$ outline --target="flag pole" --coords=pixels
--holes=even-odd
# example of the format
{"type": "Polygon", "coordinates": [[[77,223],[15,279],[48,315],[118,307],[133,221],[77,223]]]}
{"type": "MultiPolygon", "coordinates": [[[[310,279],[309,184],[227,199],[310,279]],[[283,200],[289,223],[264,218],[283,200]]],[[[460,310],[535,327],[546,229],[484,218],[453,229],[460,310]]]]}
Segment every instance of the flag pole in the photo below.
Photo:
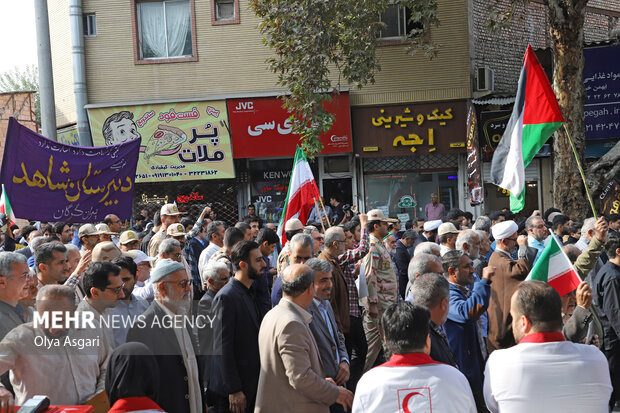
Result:
{"type": "MultiPolygon", "coordinates": [[[[325,217],[327,218],[328,227],[331,227],[331,224],[328,216],[327,215],[323,201],[321,197],[320,196],[319,201],[321,206],[325,217]]],[[[321,221],[322,223],[322,220],[321,221]]]]}
{"type": "Polygon", "coordinates": [[[581,177],[583,181],[587,197],[589,201],[595,220],[598,219],[594,205],[593,200],[589,191],[584,172],[575,147],[565,122],[564,121],[563,125],[574,155],[581,177]]]}
{"type": "MultiPolygon", "coordinates": [[[[320,218],[320,211],[318,203],[316,198],[313,198],[315,206],[320,218]]],[[[325,231],[325,227],[321,218],[320,220],[321,226],[323,230],[324,233],[325,231]]]]}

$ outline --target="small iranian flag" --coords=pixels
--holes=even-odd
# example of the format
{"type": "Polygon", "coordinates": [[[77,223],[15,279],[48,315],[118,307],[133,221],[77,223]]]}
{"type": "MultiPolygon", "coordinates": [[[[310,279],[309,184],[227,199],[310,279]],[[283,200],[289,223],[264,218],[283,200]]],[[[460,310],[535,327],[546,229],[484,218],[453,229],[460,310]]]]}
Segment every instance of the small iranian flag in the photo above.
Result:
{"type": "Polygon", "coordinates": [[[292,218],[298,218],[304,225],[316,200],[319,200],[320,194],[307,159],[302,149],[298,145],[297,147],[287,194],[278,228],[278,233],[284,245],[286,241],[284,231],[285,223],[292,218]]]}
{"type": "Polygon", "coordinates": [[[543,281],[547,283],[551,286],[562,296],[576,289],[580,282],[580,278],[572,265],[570,260],[562,250],[554,235],[551,235],[549,240],[543,251],[526,279],[543,281]]]}
{"type": "Polygon", "coordinates": [[[0,202],[0,213],[4,213],[7,218],[7,223],[9,227],[13,225],[16,221],[16,217],[13,211],[9,201],[8,196],[5,189],[4,184],[2,184],[2,192],[0,202]]]}
{"type": "Polygon", "coordinates": [[[531,47],[528,45],[524,59],[524,65],[521,71],[513,110],[505,131],[493,155],[491,167],[491,182],[500,187],[510,191],[510,209],[516,213],[524,209],[525,199],[525,169],[548,139],[561,125],[564,121],[554,93],[548,80],[531,47]]]}

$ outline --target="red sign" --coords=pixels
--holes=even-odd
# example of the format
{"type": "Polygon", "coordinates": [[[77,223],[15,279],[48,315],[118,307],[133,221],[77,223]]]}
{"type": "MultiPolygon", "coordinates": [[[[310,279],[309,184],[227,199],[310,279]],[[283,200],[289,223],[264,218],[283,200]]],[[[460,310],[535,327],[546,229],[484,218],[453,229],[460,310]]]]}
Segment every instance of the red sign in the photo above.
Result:
{"type": "MultiPolygon", "coordinates": [[[[299,136],[292,133],[290,122],[286,119],[290,116],[282,106],[282,100],[276,97],[255,97],[257,98],[228,99],[227,103],[234,158],[270,157],[275,156],[294,156],[296,146],[299,142],[299,136]]],[[[347,153],[352,151],[351,128],[349,97],[348,92],[333,95],[333,100],[325,105],[326,109],[336,117],[331,129],[327,133],[323,133],[320,139],[324,146],[321,154],[347,153]]]]}

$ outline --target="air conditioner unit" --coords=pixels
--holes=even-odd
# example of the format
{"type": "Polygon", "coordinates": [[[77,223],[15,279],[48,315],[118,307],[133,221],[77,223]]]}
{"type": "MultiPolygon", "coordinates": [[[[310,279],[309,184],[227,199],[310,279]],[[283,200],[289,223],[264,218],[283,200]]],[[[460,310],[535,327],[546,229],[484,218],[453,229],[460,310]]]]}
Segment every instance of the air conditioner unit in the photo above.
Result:
{"type": "Polygon", "coordinates": [[[494,91],[494,70],[488,67],[489,66],[485,66],[477,69],[476,88],[477,91],[494,91]]]}

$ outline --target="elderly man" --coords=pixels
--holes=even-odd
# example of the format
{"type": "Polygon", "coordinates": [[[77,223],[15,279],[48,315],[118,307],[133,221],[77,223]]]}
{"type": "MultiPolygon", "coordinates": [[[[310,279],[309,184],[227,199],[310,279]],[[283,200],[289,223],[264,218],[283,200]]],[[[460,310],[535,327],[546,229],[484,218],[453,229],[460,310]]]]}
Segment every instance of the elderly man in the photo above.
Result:
{"type": "Polygon", "coordinates": [[[521,281],[525,279],[531,270],[533,261],[538,250],[527,246],[527,236],[517,234],[518,226],[514,221],[510,220],[498,223],[492,227],[492,234],[496,241],[496,248],[489,260],[489,266],[496,268],[496,275],[491,286],[491,298],[488,310],[489,321],[488,332],[488,341],[489,353],[496,349],[510,347],[515,344],[514,337],[511,330],[512,326],[509,312],[510,304],[510,299],[521,281]],[[512,258],[512,254],[518,247],[518,258],[515,262],[512,258]]]}
{"type": "Polygon", "coordinates": [[[411,303],[411,292],[413,288],[413,285],[418,277],[426,273],[443,273],[442,259],[434,254],[422,253],[417,253],[410,262],[408,266],[408,275],[407,294],[405,298],[411,303]]]}
{"type": "MultiPolygon", "coordinates": [[[[343,334],[338,328],[332,308],[329,301],[332,291],[332,264],[320,258],[312,258],[305,263],[314,271],[314,300],[306,310],[312,315],[312,320],[309,325],[318,347],[321,363],[324,368],[326,377],[333,379],[338,386],[344,386],[349,379],[350,371],[350,364],[343,334]]],[[[343,412],[342,406],[335,404],[330,407],[331,413],[343,412]]]]}
{"type": "MultiPolygon", "coordinates": [[[[60,312],[60,328],[50,323],[41,322],[35,327],[33,322],[23,324],[10,331],[0,343],[0,375],[11,370],[11,382],[16,395],[15,405],[22,405],[29,399],[36,395],[46,395],[53,405],[83,405],[94,396],[104,390],[105,374],[109,354],[107,349],[93,329],[77,327],[67,328],[64,321],[67,315],[74,316],[76,296],[70,287],[57,285],[44,285],[39,291],[36,298],[36,307],[40,320],[50,319],[60,312]],[[76,343],[81,341],[85,345],[81,348],[76,343]]],[[[0,387],[0,405],[12,405],[12,396],[4,387],[0,387]]]]}
{"type": "Polygon", "coordinates": [[[416,233],[411,229],[405,231],[400,239],[396,241],[396,248],[393,256],[393,260],[395,265],[398,278],[399,294],[403,300],[406,296],[408,278],[408,267],[411,257],[409,250],[413,245],[417,237],[416,233]]]}
{"type": "MultiPolygon", "coordinates": [[[[304,227],[300,220],[296,218],[290,218],[285,224],[285,228],[284,232],[286,239],[286,243],[280,252],[278,256],[277,263],[277,273],[281,274],[284,269],[290,264],[289,259],[290,252],[290,248],[289,244],[293,237],[297,234],[303,232],[304,227]]],[[[276,302],[274,305],[278,303],[276,302]]]]}
{"type": "Polygon", "coordinates": [[[26,257],[24,255],[13,252],[0,252],[0,340],[12,329],[23,323],[31,320],[32,316],[31,312],[29,308],[25,308],[20,304],[20,300],[28,297],[32,279],[30,275],[26,257]]]}
{"type": "Polygon", "coordinates": [[[573,343],[565,340],[562,332],[561,300],[557,292],[548,284],[538,281],[525,281],[518,286],[511,298],[510,312],[512,316],[512,332],[518,345],[510,348],[493,352],[490,356],[486,366],[484,386],[484,394],[487,406],[491,412],[533,412],[573,412],[584,411],[602,413],[608,412],[608,402],[611,392],[611,384],[607,361],[601,352],[594,346],[573,343]]]}
{"type": "Polygon", "coordinates": [[[359,382],[353,405],[353,413],[391,413],[396,411],[451,412],[476,413],[475,404],[466,378],[454,367],[434,361],[429,355],[431,344],[429,336],[429,313],[426,308],[401,301],[388,307],[383,316],[383,325],[385,330],[386,344],[392,355],[389,361],[367,372],[359,382]]]}
{"type": "Polygon", "coordinates": [[[148,309],[141,315],[146,327],[136,324],[131,328],[127,336],[127,342],[142,342],[155,354],[160,380],[159,387],[154,391],[155,397],[154,401],[164,410],[168,412],[201,413],[206,409],[203,400],[201,365],[196,355],[196,343],[183,320],[190,310],[191,281],[182,264],[168,259],[164,259],[159,261],[151,273],[155,299],[148,309]],[[167,325],[164,320],[172,320],[167,325]]]}
{"type": "Polygon", "coordinates": [[[330,404],[339,403],[345,408],[352,406],[353,394],[348,390],[335,384],[332,379],[327,379],[321,360],[318,347],[310,329],[309,324],[313,317],[306,310],[314,300],[314,273],[309,266],[291,263],[281,275],[283,296],[279,303],[265,316],[259,332],[259,346],[261,367],[255,413],[287,412],[310,413],[328,413],[330,404]]]}
{"type": "Polygon", "coordinates": [[[427,221],[440,220],[444,216],[445,212],[445,206],[441,203],[439,203],[438,196],[436,193],[432,193],[430,197],[431,202],[425,206],[425,216],[427,221]]]}
{"type": "Polygon", "coordinates": [[[479,254],[477,258],[475,258],[473,263],[476,274],[481,274],[483,269],[488,265],[488,261],[486,256],[491,250],[490,242],[488,233],[482,230],[475,230],[480,240],[480,245],[479,254]]]}
{"type": "Polygon", "coordinates": [[[430,356],[433,360],[458,368],[458,366],[449,344],[443,325],[447,319],[450,307],[450,298],[449,283],[443,275],[436,273],[425,273],[418,277],[412,290],[412,297],[413,304],[422,306],[427,308],[430,314],[430,337],[431,341],[430,356]]]}
{"type": "Polygon", "coordinates": [[[212,221],[207,226],[207,240],[209,244],[207,246],[200,254],[198,262],[199,273],[202,278],[202,270],[212,255],[216,253],[221,248],[224,246],[224,241],[226,226],[223,221],[212,221]]]}
{"type": "Polygon", "coordinates": [[[381,210],[377,209],[368,212],[368,220],[367,227],[370,234],[370,246],[368,254],[362,261],[368,289],[368,297],[363,299],[366,312],[364,318],[364,328],[368,345],[368,350],[364,370],[368,371],[375,363],[382,349],[383,339],[382,330],[380,326],[381,315],[389,305],[398,301],[398,288],[396,274],[389,254],[381,241],[387,234],[388,221],[381,210]]]}
{"type": "MultiPolygon", "coordinates": [[[[311,258],[313,258],[314,240],[308,234],[297,233],[287,243],[288,248],[287,249],[288,257],[286,261],[287,263],[284,268],[290,264],[302,264],[311,258]]],[[[282,296],[281,282],[281,278],[279,275],[274,282],[271,297],[272,305],[275,307],[279,302],[282,296]]]]}
{"type": "Polygon", "coordinates": [[[204,289],[206,292],[200,300],[200,307],[205,307],[205,309],[210,309],[217,293],[227,284],[230,279],[230,274],[225,263],[221,262],[212,262],[206,264],[206,268],[203,271],[203,276],[202,280],[204,289]]]}
{"type": "MultiPolygon", "coordinates": [[[[217,294],[213,304],[221,310],[221,355],[213,356],[209,383],[210,391],[216,394],[215,406],[217,411],[253,412],[256,400],[260,366],[258,343],[259,327],[264,315],[259,309],[251,287],[261,275],[265,265],[257,243],[250,241],[241,241],[233,247],[231,255],[232,262],[237,270],[233,278],[217,294]]],[[[216,335],[216,341],[220,341],[216,335]]]]}
{"type": "Polygon", "coordinates": [[[153,301],[154,297],[152,284],[150,278],[151,262],[155,260],[154,258],[150,257],[140,250],[134,250],[124,253],[124,255],[131,257],[137,265],[137,280],[132,293],[138,297],[146,299],[149,303],[153,301]]]}
{"type": "Polygon", "coordinates": [[[166,236],[166,232],[169,226],[176,223],[180,223],[180,217],[181,213],[175,204],[166,204],[162,206],[160,211],[161,227],[157,233],[153,235],[149,242],[148,249],[148,255],[152,257],[156,257],[157,255],[159,245],[166,236]]]}
{"type": "Polygon", "coordinates": [[[484,411],[484,403],[482,391],[484,364],[486,352],[485,346],[478,321],[488,308],[491,291],[490,285],[495,268],[488,266],[484,269],[481,280],[474,283],[474,272],[471,258],[461,251],[455,250],[445,254],[443,258],[444,275],[450,283],[450,308],[445,328],[450,346],[460,370],[468,379],[479,411],[484,411]]]}

